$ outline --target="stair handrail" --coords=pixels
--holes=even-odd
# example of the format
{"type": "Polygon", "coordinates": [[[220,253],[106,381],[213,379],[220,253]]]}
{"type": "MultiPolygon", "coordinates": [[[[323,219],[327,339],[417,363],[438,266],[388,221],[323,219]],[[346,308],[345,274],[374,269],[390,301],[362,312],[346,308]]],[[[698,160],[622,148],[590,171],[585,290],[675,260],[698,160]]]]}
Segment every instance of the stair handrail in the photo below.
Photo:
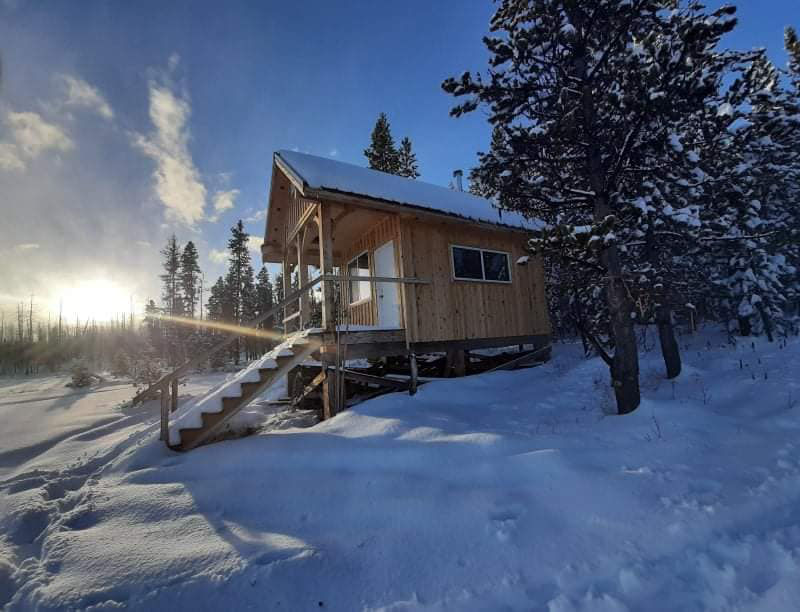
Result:
{"type": "MultiPolygon", "coordinates": [[[[132,405],[135,405],[157,390],[162,389],[184,374],[191,368],[201,364],[207,359],[229,346],[242,334],[231,332],[228,336],[209,349],[196,355],[158,380],[143,391],[139,392],[132,400],[132,405]]],[[[276,314],[290,304],[298,299],[305,293],[323,280],[330,280],[324,275],[320,275],[308,282],[258,317],[239,326],[245,328],[253,328],[276,314]]]]}

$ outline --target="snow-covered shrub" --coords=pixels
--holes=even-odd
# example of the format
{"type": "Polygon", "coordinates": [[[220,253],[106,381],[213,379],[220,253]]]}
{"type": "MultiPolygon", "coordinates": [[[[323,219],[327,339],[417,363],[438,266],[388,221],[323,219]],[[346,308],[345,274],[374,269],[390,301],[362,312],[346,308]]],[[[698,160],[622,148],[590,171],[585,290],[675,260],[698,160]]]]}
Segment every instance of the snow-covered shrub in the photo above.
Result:
{"type": "Polygon", "coordinates": [[[89,386],[100,378],[91,373],[85,362],[81,361],[77,361],[72,364],[71,371],[72,378],[68,386],[78,388],[89,386]]]}

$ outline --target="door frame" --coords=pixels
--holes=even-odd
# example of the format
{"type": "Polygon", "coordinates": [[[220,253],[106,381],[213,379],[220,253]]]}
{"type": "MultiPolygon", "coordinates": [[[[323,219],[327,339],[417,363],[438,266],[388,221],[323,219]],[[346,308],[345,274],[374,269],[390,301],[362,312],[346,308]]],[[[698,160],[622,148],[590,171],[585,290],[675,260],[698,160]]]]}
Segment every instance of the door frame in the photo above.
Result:
{"type": "MultiPolygon", "coordinates": [[[[396,241],[393,237],[374,249],[373,254],[373,267],[376,276],[398,276],[397,246],[396,241]],[[379,273],[378,266],[378,251],[391,245],[391,260],[393,271],[392,275],[379,273]]],[[[391,327],[399,329],[403,328],[402,298],[399,286],[395,283],[384,283],[376,282],[375,285],[376,318],[377,326],[384,327],[384,324],[381,319],[381,308],[382,300],[380,296],[380,284],[391,286],[396,298],[394,305],[396,311],[395,318],[396,324],[391,327]]]]}

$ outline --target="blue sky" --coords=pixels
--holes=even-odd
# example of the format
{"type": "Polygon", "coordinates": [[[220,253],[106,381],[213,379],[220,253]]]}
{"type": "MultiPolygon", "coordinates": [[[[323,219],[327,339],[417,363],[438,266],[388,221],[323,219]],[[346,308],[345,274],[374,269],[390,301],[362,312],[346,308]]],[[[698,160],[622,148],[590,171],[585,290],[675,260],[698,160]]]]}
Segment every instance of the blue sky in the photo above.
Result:
{"type": "MultiPolygon", "coordinates": [[[[453,169],[473,166],[476,151],[485,148],[489,132],[481,113],[455,121],[447,115],[453,101],[438,87],[445,77],[486,66],[486,54],[481,42],[494,6],[488,2],[359,1],[315,2],[35,2],[28,0],[0,0],[0,52],[4,66],[0,99],[0,200],[5,221],[0,232],[0,308],[32,293],[51,303],[68,286],[90,277],[113,279],[140,303],[148,296],[157,297],[158,251],[169,232],[198,243],[208,279],[223,272],[220,260],[230,226],[241,216],[255,235],[261,235],[272,151],[291,147],[360,164],[377,113],[387,112],[396,140],[407,134],[414,143],[424,181],[447,185],[453,169]]],[[[741,24],[726,43],[739,49],[765,45],[776,62],[783,66],[782,33],[786,24],[800,25],[800,3],[796,0],[739,1],[741,24]]]]}

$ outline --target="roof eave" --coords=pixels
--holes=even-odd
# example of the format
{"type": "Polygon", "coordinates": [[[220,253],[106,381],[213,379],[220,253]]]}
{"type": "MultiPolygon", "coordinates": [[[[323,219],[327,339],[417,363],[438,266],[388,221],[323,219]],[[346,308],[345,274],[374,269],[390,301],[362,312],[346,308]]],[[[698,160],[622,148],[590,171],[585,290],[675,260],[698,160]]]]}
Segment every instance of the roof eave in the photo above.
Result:
{"type": "Polygon", "coordinates": [[[314,199],[319,199],[356,201],[367,207],[378,205],[392,208],[396,213],[406,209],[455,222],[462,222],[498,230],[513,231],[523,233],[530,233],[532,229],[502,223],[476,219],[469,217],[453,214],[419,205],[382,199],[360,194],[325,188],[313,189],[307,187],[305,196],[314,199]]]}

